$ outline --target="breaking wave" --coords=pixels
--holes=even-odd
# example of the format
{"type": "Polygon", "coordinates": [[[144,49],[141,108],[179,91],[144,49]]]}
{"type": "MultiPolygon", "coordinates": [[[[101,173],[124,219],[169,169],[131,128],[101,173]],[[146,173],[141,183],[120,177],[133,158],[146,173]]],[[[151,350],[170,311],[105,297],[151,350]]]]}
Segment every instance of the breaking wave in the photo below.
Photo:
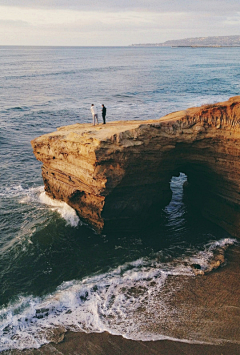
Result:
{"type": "Polygon", "coordinates": [[[49,196],[47,196],[45,192],[41,192],[40,197],[39,195],[40,202],[41,202],[51,207],[51,209],[56,211],[60,214],[62,218],[66,220],[67,224],[69,224],[73,227],[77,227],[80,221],[80,220],[76,213],[74,209],[64,202],[56,200],[51,199],[49,196]]]}
{"type": "Polygon", "coordinates": [[[151,258],[141,258],[133,262],[126,263],[106,273],[87,277],[80,281],[76,280],[62,283],[55,292],[44,297],[27,297],[21,296],[14,302],[1,309],[0,314],[0,350],[15,348],[21,349],[26,348],[37,348],[48,342],[58,342],[63,333],[68,330],[90,332],[100,332],[107,331],[112,334],[119,335],[135,340],[142,340],[179,339],[194,342],[198,342],[191,333],[187,339],[178,338],[177,333],[166,326],[171,318],[170,314],[174,317],[175,310],[169,307],[168,301],[180,285],[175,283],[170,287],[167,283],[169,277],[178,275],[193,278],[195,274],[193,265],[198,263],[202,269],[206,270],[213,260],[215,251],[219,248],[224,248],[235,243],[234,239],[226,238],[219,241],[207,244],[203,250],[192,255],[174,259],[169,262],[161,262],[161,254],[157,253],[151,258]],[[148,323],[157,324],[156,328],[148,326],[148,323]]]}
{"type": "Polygon", "coordinates": [[[67,223],[67,225],[71,225],[72,227],[76,227],[80,224],[80,220],[75,211],[75,210],[68,205],[64,202],[52,199],[44,193],[44,187],[42,186],[27,188],[22,187],[22,185],[15,185],[13,186],[5,187],[0,189],[0,197],[7,199],[14,199],[12,198],[18,199],[20,204],[35,204],[33,205],[39,204],[47,206],[52,211],[56,211],[67,223]]]}

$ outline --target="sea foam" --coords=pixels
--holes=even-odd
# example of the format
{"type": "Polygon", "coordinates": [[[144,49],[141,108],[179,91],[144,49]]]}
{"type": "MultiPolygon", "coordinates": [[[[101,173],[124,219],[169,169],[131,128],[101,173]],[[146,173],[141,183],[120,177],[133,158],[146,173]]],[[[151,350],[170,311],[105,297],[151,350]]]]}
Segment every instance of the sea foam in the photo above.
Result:
{"type": "MultiPolygon", "coordinates": [[[[209,243],[204,250],[198,252],[190,258],[178,258],[167,263],[160,263],[157,257],[147,258],[141,258],[135,261],[126,263],[106,273],[87,277],[81,280],[74,280],[62,283],[53,293],[41,298],[20,296],[18,300],[2,309],[0,313],[0,351],[12,348],[22,349],[40,346],[51,341],[56,341],[54,329],[90,332],[100,332],[107,331],[112,334],[121,335],[127,338],[137,340],[145,340],[176,339],[175,333],[171,333],[171,328],[165,330],[164,326],[168,325],[169,320],[177,314],[173,307],[169,305],[169,301],[176,291],[175,286],[171,286],[167,280],[173,280],[172,276],[196,277],[190,265],[196,258],[199,262],[204,259],[204,264],[211,262],[214,250],[219,246],[224,247],[235,243],[234,239],[226,238],[217,242],[209,243]],[[156,329],[151,324],[157,324],[156,329]]],[[[197,338],[191,337],[185,341],[198,342],[197,338]]],[[[177,287],[182,287],[180,282],[177,287]]]]}
{"type": "Polygon", "coordinates": [[[51,199],[44,191],[40,193],[39,198],[40,202],[47,205],[51,207],[51,209],[58,212],[61,216],[63,218],[68,222],[66,223],[70,225],[73,227],[77,227],[80,222],[80,220],[76,213],[74,209],[64,202],[52,199],[51,199]]]}
{"type": "Polygon", "coordinates": [[[24,204],[39,204],[37,203],[43,204],[49,207],[52,211],[56,211],[62,218],[66,220],[67,224],[73,227],[78,227],[80,220],[75,211],[75,210],[68,205],[64,202],[53,199],[46,195],[45,191],[43,186],[25,188],[20,184],[6,187],[0,189],[0,197],[7,199],[7,198],[11,199],[15,198],[18,199],[19,203],[24,204]]]}

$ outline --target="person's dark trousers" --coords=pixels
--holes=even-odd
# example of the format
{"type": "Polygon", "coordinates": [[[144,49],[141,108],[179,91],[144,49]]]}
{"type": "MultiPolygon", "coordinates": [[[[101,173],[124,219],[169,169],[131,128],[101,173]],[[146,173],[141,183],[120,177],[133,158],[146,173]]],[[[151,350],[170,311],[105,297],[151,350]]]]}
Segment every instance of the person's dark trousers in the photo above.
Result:
{"type": "Polygon", "coordinates": [[[106,116],[102,115],[103,123],[104,124],[106,124],[105,117],[106,116]]]}

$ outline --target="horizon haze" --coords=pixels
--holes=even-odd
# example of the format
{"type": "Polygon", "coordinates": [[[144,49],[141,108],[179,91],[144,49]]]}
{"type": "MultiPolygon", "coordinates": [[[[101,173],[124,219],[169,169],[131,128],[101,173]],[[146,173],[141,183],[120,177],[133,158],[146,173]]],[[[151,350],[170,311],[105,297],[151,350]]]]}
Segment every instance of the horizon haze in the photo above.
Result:
{"type": "Polygon", "coordinates": [[[224,36],[239,35],[240,15],[240,3],[235,0],[204,0],[200,1],[184,0],[174,0],[170,2],[165,0],[152,0],[148,2],[141,0],[135,0],[131,2],[124,0],[120,3],[115,0],[104,0],[100,2],[83,0],[79,1],[75,0],[49,0],[46,4],[45,0],[22,0],[20,4],[19,0],[0,0],[0,45],[22,45],[53,46],[126,46],[136,43],[160,43],[170,40],[193,37],[224,36]]]}

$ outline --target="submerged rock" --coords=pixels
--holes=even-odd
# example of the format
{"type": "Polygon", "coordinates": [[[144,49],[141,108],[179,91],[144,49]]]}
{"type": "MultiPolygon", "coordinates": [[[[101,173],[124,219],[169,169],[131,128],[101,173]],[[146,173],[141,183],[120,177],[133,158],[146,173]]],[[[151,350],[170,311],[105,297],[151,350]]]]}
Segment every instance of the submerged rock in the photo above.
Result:
{"type": "Polygon", "coordinates": [[[213,256],[210,259],[207,266],[203,268],[200,264],[193,264],[191,265],[192,269],[196,276],[197,275],[202,275],[207,274],[214,270],[218,269],[220,266],[224,266],[225,264],[225,252],[228,247],[228,245],[224,246],[226,247],[220,247],[216,248],[213,252],[213,256]]]}
{"type": "Polygon", "coordinates": [[[55,328],[49,328],[46,334],[46,338],[48,341],[49,342],[56,344],[58,344],[64,341],[66,330],[63,326],[59,326],[55,328]]]}
{"type": "Polygon", "coordinates": [[[156,120],[140,121],[126,121],[112,122],[105,125],[77,124],[60,128],[55,132],[41,136],[31,141],[35,157],[43,163],[42,172],[46,193],[51,197],[66,202],[77,211],[78,215],[98,231],[108,228],[121,227],[125,228],[139,227],[143,224],[157,219],[161,209],[171,201],[170,179],[182,172],[189,178],[186,192],[192,204],[198,207],[205,216],[224,228],[233,235],[238,236],[240,222],[240,95],[221,103],[199,107],[173,113],[156,120]]]}

